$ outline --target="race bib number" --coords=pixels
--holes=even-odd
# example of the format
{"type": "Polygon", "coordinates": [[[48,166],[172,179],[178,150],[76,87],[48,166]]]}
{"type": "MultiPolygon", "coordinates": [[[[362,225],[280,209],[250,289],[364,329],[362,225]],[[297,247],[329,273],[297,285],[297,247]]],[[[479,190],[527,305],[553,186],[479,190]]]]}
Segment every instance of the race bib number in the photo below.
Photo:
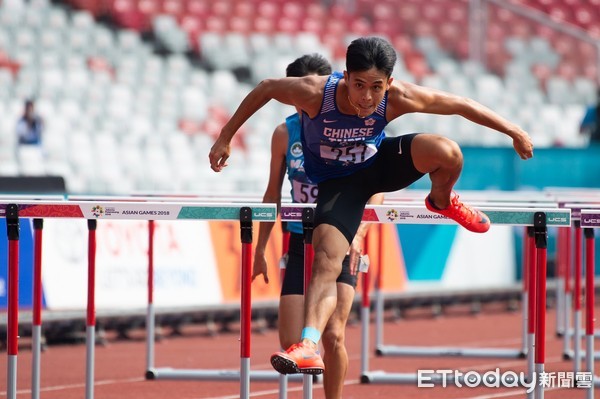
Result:
{"type": "Polygon", "coordinates": [[[299,182],[300,181],[292,180],[293,188],[293,197],[294,202],[303,203],[312,203],[316,202],[318,191],[318,187],[312,184],[299,182]]]}
{"type": "Polygon", "coordinates": [[[320,156],[325,159],[333,160],[346,163],[361,163],[367,160],[377,153],[377,149],[374,144],[357,143],[344,147],[332,147],[324,145],[320,145],[320,156]]]}

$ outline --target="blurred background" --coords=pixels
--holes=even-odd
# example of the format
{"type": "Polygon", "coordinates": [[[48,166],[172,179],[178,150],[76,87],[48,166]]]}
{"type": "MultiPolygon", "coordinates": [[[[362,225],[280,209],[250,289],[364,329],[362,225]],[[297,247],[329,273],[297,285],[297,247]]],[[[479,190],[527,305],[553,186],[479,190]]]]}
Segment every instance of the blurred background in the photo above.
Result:
{"type": "MultiPolygon", "coordinates": [[[[300,55],[317,51],[331,60],[337,70],[344,70],[345,48],[355,36],[382,35],[391,41],[399,53],[394,74],[396,78],[468,96],[482,102],[527,130],[533,136],[537,158],[527,164],[517,163],[507,136],[489,131],[459,117],[412,114],[394,121],[387,130],[390,136],[420,131],[447,135],[462,145],[467,165],[457,188],[480,189],[513,189],[562,185],[571,186],[594,186],[600,173],[600,161],[591,139],[594,123],[580,127],[587,109],[596,106],[600,68],[600,0],[429,0],[63,0],[0,0],[0,176],[63,176],[69,193],[128,194],[133,192],[262,193],[267,183],[271,132],[294,109],[272,102],[246,123],[236,139],[229,169],[217,175],[208,166],[208,152],[221,127],[251,88],[264,78],[284,76],[286,65],[300,55]],[[23,144],[15,130],[29,99],[40,122],[41,139],[23,144]],[[483,167],[494,173],[495,179],[480,176],[483,167]]],[[[417,183],[416,188],[426,188],[428,181],[417,183]]]]}

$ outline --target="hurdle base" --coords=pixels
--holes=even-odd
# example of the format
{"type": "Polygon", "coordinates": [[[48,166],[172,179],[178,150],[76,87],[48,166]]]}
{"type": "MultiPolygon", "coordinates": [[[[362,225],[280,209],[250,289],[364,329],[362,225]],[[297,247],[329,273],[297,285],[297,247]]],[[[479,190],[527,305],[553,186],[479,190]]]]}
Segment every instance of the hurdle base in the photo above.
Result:
{"type": "Polygon", "coordinates": [[[380,371],[373,371],[367,372],[361,375],[360,380],[361,384],[388,384],[392,383],[403,384],[414,384],[418,382],[417,374],[411,373],[391,373],[379,370],[380,371]]]}
{"type": "MultiPolygon", "coordinates": [[[[233,381],[240,381],[240,370],[216,369],[186,369],[164,368],[154,368],[146,371],[145,375],[147,380],[210,380],[233,381]]],[[[263,370],[250,370],[250,381],[278,381],[281,374],[275,371],[263,370]]],[[[299,382],[303,382],[303,374],[288,375],[288,381],[299,382]]],[[[313,378],[313,382],[319,382],[319,378],[313,378]]]]}
{"type": "Polygon", "coordinates": [[[499,358],[522,359],[526,358],[527,354],[520,349],[486,348],[469,348],[447,347],[416,347],[383,345],[376,348],[375,352],[377,356],[419,356],[442,357],[463,357],[486,358],[499,358]]]}

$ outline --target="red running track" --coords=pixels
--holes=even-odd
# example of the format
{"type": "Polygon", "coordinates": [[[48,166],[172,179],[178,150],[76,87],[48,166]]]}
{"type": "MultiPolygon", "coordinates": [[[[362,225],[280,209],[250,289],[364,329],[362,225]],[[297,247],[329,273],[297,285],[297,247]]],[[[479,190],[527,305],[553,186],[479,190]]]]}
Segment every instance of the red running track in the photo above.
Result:
{"type": "MultiPolygon", "coordinates": [[[[131,340],[109,339],[108,346],[97,346],[95,354],[95,398],[102,399],[140,398],[149,399],[231,399],[239,397],[239,383],[220,381],[189,381],[145,380],[145,347],[143,331],[135,331],[131,340]]],[[[432,319],[424,310],[415,310],[406,318],[397,322],[389,321],[385,323],[384,342],[393,345],[423,345],[520,348],[520,312],[504,312],[487,305],[480,315],[471,315],[459,308],[450,308],[447,315],[432,319]]],[[[156,343],[156,366],[180,368],[239,369],[239,332],[225,333],[210,337],[203,326],[189,326],[183,329],[183,335],[167,337],[156,343]]],[[[404,398],[423,399],[427,398],[470,399],[497,398],[525,398],[524,389],[490,388],[460,388],[452,387],[418,388],[413,385],[360,384],[360,323],[347,327],[347,345],[350,359],[349,370],[345,381],[344,398],[404,398]]],[[[41,399],[80,399],[85,397],[85,344],[50,346],[41,356],[41,399]]],[[[371,350],[370,369],[394,372],[414,372],[418,369],[453,369],[484,372],[498,367],[503,371],[526,372],[526,360],[510,359],[376,357],[371,350]]],[[[269,330],[262,334],[252,334],[251,369],[270,370],[269,355],[277,349],[277,331],[269,330]]],[[[554,335],[554,312],[548,312],[546,372],[572,371],[572,363],[563,361],[561,354],[561,341],[554,335]]],[[[29,338],[20,341],[18,361],[18,399],[31,398],[31,352],[28,348],[29,338]]],[[[277,382],[250,382],[250,398],[278,399],[277,382]]],[[[545,399],[576,399],[585,397],[585,390],[575,388],[546,390],[545,399]]],[[[5,351],[0,356],[0,398],[6,397],[7,356],[5,351]]],[[[302,399],[301,383],[289,382],[288,399],[302,399]]],[[[324,398],[321,384],[314,384],[313,399],[324,398]]],[[[375,337],[372,323],[370,337],[375,337]]]]}

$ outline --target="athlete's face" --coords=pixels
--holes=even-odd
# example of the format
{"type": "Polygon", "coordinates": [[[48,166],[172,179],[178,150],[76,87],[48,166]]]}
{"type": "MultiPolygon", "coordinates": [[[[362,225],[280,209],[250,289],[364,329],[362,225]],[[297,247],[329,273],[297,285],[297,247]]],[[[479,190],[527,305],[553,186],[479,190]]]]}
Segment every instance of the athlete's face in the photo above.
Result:
{"type": "Polygon", "coordinates": [[[383,72],[375,68],[364,71],[350,73],[344,70],[344,77],[347,83],[349,100],[360,116],[366,116],[373,113],[380,102],[382,101],[385,94],[392,82],[393,78],[389,77],[383,72]]]}

